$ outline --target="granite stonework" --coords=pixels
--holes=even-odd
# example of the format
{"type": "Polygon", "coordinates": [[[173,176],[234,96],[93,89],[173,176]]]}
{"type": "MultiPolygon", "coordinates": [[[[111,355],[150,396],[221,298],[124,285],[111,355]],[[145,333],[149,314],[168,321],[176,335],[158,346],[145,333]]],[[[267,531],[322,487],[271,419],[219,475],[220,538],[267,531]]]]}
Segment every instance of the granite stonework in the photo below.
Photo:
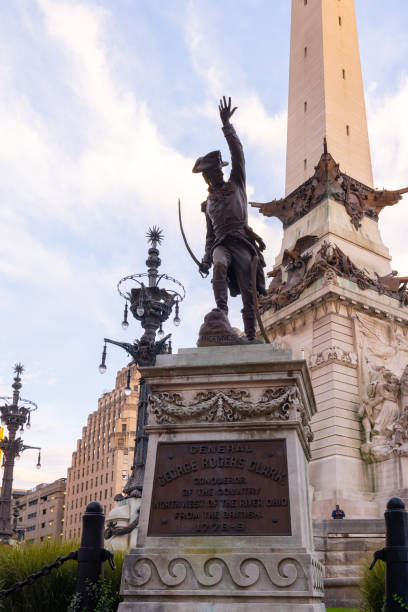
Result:
{"type": "Polygon", "coordinates": [[[142,374],[150,387],[148,432],[149,442],[136,548],[125,558],[121,589],[124,599],[119,607],[120,611],[166,612],[216,611],[220,612],[275,611],[324,611],[322,566],[314,555],[309,498],[308,469],[311,434],[309,422],[316,409],[306,362],[293,360],[290,353],[268,345],[184,349],[176,355],[160,355],[154,367],[144,368],[142,374]],[[177,457],[190,452],[194,458],[174,466],[177,457]],[[257,525],[266,516],[272,519],[257,525]],[[251,482],[251,472],[259,479],[251,482]]]}
{"type": "Polygon", "coordinates": [[[313,521],[315,552],[324,567],[325,573],[324,585],[325,589],[325,602],[328,607],[360,609],[361,604],[361,595],[360,588],[363,564],[363,560],[365,564],[372,559],[374,551],[381,549],[385,546],[385,519],[345,519],[343,520],[329,520],[313,521]]]}
{"type": "MultiPolygon", "coordinates": [[[[335,504],[339,503],[349,518],[382,518],[386,502],[394,494],[408,501],[408,433],[407,395],[404,391],[404,373],[408,363],[408,306],[377,288],[367,288],[343,276],[350,262],[342,261],[343,277],[335,273],[339,265],[335,260],[333,266],[289,304],[279,309],[269,309],[262,316],[264,325],[272,341],[282,348],[292,349],[295,357],[304,356],[310,369],[317,410],[310,423],[315,438],[311,444],[310,480],[312,488],[312,518],[323,520],[329,517],[335,504]]],[[[383,244],[376,220],[364,217],[358,230],[353,226],[343,204],[329,197],[285,230],[281,250],[275,261],[275,270],[283,269],[282,282],[288,281],[282,266],[283,255],[301,236],[313,234],[317,240],[308,251],[307,269],[314,265],[322,244],[327,243],[337,247],[374,281],[391,273],[390,254],[383,244]]]]}

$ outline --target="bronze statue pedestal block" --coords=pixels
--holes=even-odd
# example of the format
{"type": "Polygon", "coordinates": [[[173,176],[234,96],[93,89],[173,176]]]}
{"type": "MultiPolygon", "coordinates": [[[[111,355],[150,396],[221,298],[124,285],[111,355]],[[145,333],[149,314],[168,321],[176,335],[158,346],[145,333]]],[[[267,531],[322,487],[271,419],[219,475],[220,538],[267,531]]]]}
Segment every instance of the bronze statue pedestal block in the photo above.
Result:
{"type": "Polygon", "coordinates": [[[119,608],[120,612],[193,612],[299,611],[324,612],[322,567],[314,555],[309,496],[308,473],[309,445],[311,437],[309,421],[316,409],[308,372],[304,361],[292,361],[290,351],[277,350],[271,345],[212,347],[181,350],[177,355],[159,355],[156,366],[144,368],[142,372],[151,390],[148,407],[149,417],[148,424],[149,442],[136,548],[125,558],[121,589],[124,599],[119,608]]]}

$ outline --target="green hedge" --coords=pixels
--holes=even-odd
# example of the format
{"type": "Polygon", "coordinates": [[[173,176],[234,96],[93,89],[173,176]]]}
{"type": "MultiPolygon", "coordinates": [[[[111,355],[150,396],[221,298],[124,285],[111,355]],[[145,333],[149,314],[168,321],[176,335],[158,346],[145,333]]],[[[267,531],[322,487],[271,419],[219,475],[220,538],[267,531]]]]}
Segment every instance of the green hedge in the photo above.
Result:
{"type": "MultiPolygon", "coordinates": [[[[77,561],[69,560],[46,576],[40,578],[31,585],[26,586],[0,603],[1,612],[44,612],[65,612],[73,596],[75,589],[77,566],[77,561]]],[[[48,542],[28,544],[24,543],[14,547],[6,546],[0,546],[0,588],[5,589],[17,582],[24,580],[29,575],[39,570],[45,565],[52,563],[57,557],[66,555],[71,551],[78,549],[80,543],[76,541],[66,542],[52,541],[48,542]]],[[[112,592],[117,594],[119,590],[123,560],[123,553],[115,553],[116,570],[112,571],[107,563],[105,563],[105,577],[112,585],[112,592]]]]}
{"type": "Polygon", "coordinates": [[[360,589],[362,600],[362,608],[363,612],[383,612],[385,592],[385,563],[381,561],[377,561],[373,569],[369,571],[369,562],[371,564],[372,556],[367,562],[364,568],[360,589]]]}

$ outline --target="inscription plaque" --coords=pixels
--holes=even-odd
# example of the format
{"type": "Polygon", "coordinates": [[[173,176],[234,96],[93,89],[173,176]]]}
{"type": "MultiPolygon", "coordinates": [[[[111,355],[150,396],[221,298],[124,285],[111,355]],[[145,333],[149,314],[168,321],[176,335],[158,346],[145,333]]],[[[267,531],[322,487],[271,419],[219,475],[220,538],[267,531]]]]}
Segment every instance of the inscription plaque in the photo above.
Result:
{"type": "Polygon", "coordinates": [[[267,440],[184,442],[162,442],[158,444],[148,531],[148,535],[157,536],[272,535],[291,535],[289,492],[287,466],[286,443],[284,439],[267,440]]]}

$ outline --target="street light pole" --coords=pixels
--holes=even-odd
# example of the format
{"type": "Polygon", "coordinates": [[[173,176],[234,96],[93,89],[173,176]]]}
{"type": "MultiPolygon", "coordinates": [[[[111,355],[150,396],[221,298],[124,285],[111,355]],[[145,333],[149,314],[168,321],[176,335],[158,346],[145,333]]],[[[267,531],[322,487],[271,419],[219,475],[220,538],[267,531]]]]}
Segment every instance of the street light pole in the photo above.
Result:
{"type": "MultiPolygon", "coordinates": [[[[27,422],[27,428],[30,428],[30,415],[32,411],[37,409],[36,403],[20,398],[21,380],[21,375],[25,368],[20,364],[16,364],[14,371],[16,375],[12,384],[13,392],[12,397],[0,397],[6,403],[0,407],[1,417],[1,421],[7,428],[7,435],[0,442],[0,449],[3,453],[3,465],[4,469],[0,501],[0,541],[9,541],[13,532],[11,518],[12,488],[15,459],[20,457],[21,453],[27,449],[34,448],[42,450],[38,447],[25,446],[21,437],[16,437],[17,431],[24,432],[24,426],[27,422]]],[[[38,470],[41,466],[40,461],[40,453],[39,451],[37,466],[38,470]]]]}
{"type": "MultiPolygon", "coordinates": [[[[118,284],[118,293],[126,300],[122,325],[124,329],[128,329],[128,309],[136,319],[140,322],[144,332],[141,338],[133,343],[120,342],[106,338],[99,370],[103,374],[106,370],[106,343],[114,344],[124,349],[132,358],[129,366],[135,363],[137,367],[154,365],[158,354],[171,353],[171,334],[165,335],[162,328],[163,323],[168,319],[175,306],[175,316],[173,321],[176,326],[180,324],[179,305],[185,296],[185,289],[179,281],[165,274],[159,274],[159,267],[161,263],[158,246],[163,240],[162,231],[156,226],[147,231],[147,238],[150,245],[146,262],[147,272],[135,274],[121,279],[118,284]],[[172,283],[173,288],[168,289],[158,286],[163,279],[172,283]],[[124,288],[130,283],[137,286],[128,289],[124,288]],[[156,332],[159,339],[156,341],[156,332]]],[[[149,390],[142,376],[139,382],[139,394],[134,457],[129,478],[123,490],[127,496],[141,497],[142,493],[148,436],[145,430],[147,422],[147,401],[149,390]]],[[[118,495],[115,499],[122,497],[118,495]]]]}

